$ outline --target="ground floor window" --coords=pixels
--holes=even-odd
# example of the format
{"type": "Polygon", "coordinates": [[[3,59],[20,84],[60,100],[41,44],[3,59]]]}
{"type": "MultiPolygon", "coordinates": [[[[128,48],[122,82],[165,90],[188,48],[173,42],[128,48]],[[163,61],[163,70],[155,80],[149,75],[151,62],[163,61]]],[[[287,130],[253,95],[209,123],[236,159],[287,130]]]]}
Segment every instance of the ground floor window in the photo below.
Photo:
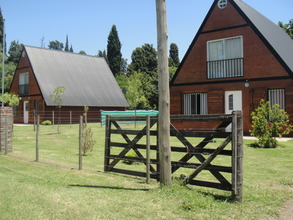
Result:
{"type": "Polygon", "coordinates": [[[271,104],[273,106],[274,104],[278,104],[281,108],[281,109],[285,110],[285,90],[283,89],[270,89],[272,90],[268,90],[268,100],[271,104]]]}
{"type": "Polygon", "coordinates": [[[13,117],[16,118],[18,117],[18,106],[14,106],[12,107],[13,109],[13,117]]]}
{"type": "Polygon", "coordinates": [[[208,97],[207,93],[191,93],[187,94],[184,94],[184,114],[188,115],[193,114],[208,114],[208,102],[207,97],[208,97]]]}

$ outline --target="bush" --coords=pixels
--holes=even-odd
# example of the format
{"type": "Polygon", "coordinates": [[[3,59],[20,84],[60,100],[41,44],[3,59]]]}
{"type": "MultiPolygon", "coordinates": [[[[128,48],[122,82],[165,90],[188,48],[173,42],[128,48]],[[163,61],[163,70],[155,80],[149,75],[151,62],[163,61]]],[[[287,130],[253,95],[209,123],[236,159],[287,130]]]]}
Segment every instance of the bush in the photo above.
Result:
{"type": "Polygon", "coordinates": [[[45,125],[52,125],[52,122],[49,120],[45,120],[47,121],[44,121],[40,124],[45,125]]]}
{"type": "Polygon", "coordinates": [[[276,104],[271,106],[270,102],[268,102],[262,99],[258,108],[255,109],[255,111],[251,113],[252,119],[252,128],[251,135],[257,137],[259,141],[252,145],[264,148],[273,148],[277,147],[278,142],[277,142],[276,138],[290,133],[293,127],[290,123],[289,119],[289,115],[276,104]]]}
{"type": "Polygon", "coordinates": [[[93,138],[93,133],[90,127],[85,127],[83,131],[82,137],[83,143],[82,147],[83,155],[84,156],[85,156],[87,152],[92,152],[93,150],[93,148],[96,142],[93,138]]]}

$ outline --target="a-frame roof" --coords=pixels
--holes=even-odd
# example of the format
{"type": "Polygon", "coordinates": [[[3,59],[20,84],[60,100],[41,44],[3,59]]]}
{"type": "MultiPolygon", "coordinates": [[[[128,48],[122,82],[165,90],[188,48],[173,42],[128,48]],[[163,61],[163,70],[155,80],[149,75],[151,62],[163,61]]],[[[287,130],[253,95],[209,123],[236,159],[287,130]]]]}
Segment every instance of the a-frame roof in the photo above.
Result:
{"type": "Polygon", "coordinates": [[[48,106],[53,106],[56,104],[51,100],[50,96],[57,87],[62,86],[66,87],[66,92],[61,96],[64,102],[63,106],[86,106],[109,107],[125,107],[129,106],[117,82],[104,58],[82,55],[73,53],[47,49],[28,46],[24,46],[24,50],[27,55],[30,62],[38,85],[45,101],[48,106]]]}
{"type": "MultiPolygon", "coordinates": [[[[245,20],[248,24],[255,32],[269,49],[274,56],[278,59],[281,64],[291,77],[293,78],[293,40],[286,34],[284,30],[257,11],[251,7],[241,0],[228,0],[245,20]]],[[[191,50],[204,27],[208,19],[214,8],[217,4],[219,0],[214,0],[214,2],[210,9],[201,26],[198,32],[192,42],[181,63],[176,73],[171,81],[171,86],[175,81],[177,76],[180,71],[181,67],[188,56],[191,50]]]]}

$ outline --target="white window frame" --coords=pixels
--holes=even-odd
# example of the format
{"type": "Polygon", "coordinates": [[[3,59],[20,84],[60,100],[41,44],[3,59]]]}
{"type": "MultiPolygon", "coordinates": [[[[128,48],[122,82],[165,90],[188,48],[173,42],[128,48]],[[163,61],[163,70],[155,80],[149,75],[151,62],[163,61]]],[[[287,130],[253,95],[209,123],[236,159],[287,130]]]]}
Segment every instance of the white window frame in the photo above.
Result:
{"type": "MultiPolygon", "coordinates": [[[[223,61],[231,59],[231,60],[236,59],[242,59],[244,58],[243,45],[243,36],[239,35],[241,36],[236,36],[232,37],[219,39],[209,41],[208,40],[206,44],[207,56],[207,63],[215,61],[223,61]],[[226,43],[229,39],[230,41],[232,39],[240,39],[240,56],[237,57],[227,58],[226,43]],[[223,48],[223,54],[220,56],[223,57],[217,60],[210,60],[210,45],[216,42],[222,42],[223,48]]],[[[219,73],[217,73],[216,77],[214,74],[210,73],[209,65],[207,65],[207,75],[208,79],[228,78],[231,77],[242,77],[244,73],[243,68],[243,61],[241,67],[242,67],[242,71],[239,75],[239,73],[235,74],[227,74],[226,72],[228,68],[226,67],[225,63],[222,64],[225,64],[218,69],[221,69],[219,73]]]]}
{"type": "Polygon", "coordinates": [[[270,103],[272,107],[274,105],[277,104],[279,105],[281,109],[285,110],[285,89],[269,89],[268,92],[268,100],[270,103]]]}
{"type": "Polygon", "coordinates": [[[25,73],[23,73],[19,74],[19,94],[28,94],[28,93],[29,87],[28,89],[29,83],[29,73],[27,72],[25,73]],[[20,87],[23,86],[26,85],[27,87],[27,92],[24,92],[20,91],[20,87]]]}
{"type": "Polygon", "coordinates": [[[208,114],[208,93],[187,93],[185,94],[184,95],[184,115],[199,114],[201,115],[208,114]],[[197,103],[201,104],[200,105],[198,108],[197,103]]]}
{"type": "Polygon", "coordinates": [[[223,9],[227,6],[228,2],[227,0],[219,0],[218,3],[218,7],[221,9],[223,9]]]}

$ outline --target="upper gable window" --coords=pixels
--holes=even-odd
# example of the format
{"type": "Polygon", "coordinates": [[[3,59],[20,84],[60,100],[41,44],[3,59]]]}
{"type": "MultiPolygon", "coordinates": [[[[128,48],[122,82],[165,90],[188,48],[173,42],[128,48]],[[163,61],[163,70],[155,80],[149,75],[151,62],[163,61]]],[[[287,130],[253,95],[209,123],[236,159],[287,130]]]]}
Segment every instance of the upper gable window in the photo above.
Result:
{"type": "Polygon", "coordinates": [[[19,95],[28,94],[29,82],[29,73],[23,73],[19,75],[19,95]]]}
{"type": "Polygon", "coordinates": [[[220,9],[224,9],[227,5],[227,0],[219,0],[218,2],[218,6],[220,9]]]}
{"type": "Polygon", "coordinates": [[[237,36],[239,37],[235,37],[210,41],[207,42],[207,71],[208,71],[207,75],[208,79],[214,79],[234,77],[239,77],[243,76],[243,40],[242,36],[237,36]]]}

